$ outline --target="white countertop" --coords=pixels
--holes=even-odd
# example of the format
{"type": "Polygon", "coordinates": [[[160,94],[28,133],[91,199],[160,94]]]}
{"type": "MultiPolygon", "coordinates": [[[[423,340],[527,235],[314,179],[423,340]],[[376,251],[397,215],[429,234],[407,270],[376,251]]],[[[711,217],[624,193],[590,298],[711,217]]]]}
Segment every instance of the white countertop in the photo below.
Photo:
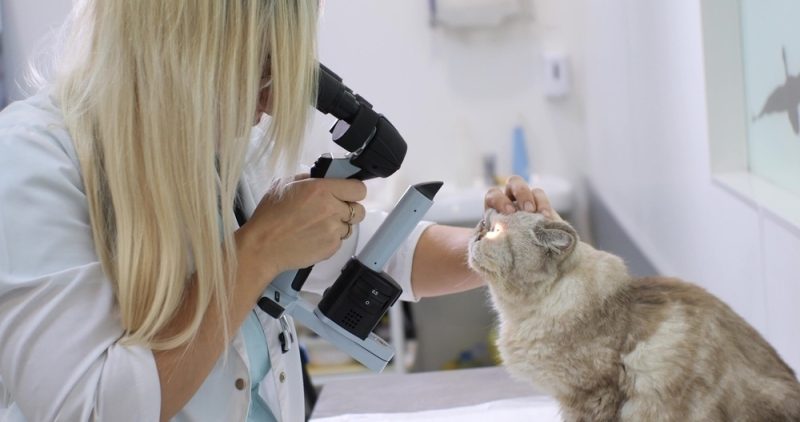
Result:
{"type": "Polygon", "coordinates": [[[468,406],[506,399],[541,396],[531,385],[512,379],[502,366],[485,368],[406,374],[383,374],[365,378],[339,380],[329,382],[323,387],[311,419],[358,413],[381,413],[412,412],[468,406]]]}

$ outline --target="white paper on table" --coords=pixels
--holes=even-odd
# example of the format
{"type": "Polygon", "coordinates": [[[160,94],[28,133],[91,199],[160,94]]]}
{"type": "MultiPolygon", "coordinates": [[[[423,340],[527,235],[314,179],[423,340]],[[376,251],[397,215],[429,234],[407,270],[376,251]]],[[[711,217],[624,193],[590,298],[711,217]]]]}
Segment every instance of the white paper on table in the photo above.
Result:
{"type": "Polygon", "coordinates": [[[466,422],[483,422],[490,420],[509,422],[561,422],[561,418],[557,401],[549,397],[536,397],[513,399],[490,402],[478,405],[436,410],[406,413],[362,414],[353,414],[317,419],[312,419],[312,422],[404,422],[408,421],[421,422],[449,422],[453,421],[466,422]]]}

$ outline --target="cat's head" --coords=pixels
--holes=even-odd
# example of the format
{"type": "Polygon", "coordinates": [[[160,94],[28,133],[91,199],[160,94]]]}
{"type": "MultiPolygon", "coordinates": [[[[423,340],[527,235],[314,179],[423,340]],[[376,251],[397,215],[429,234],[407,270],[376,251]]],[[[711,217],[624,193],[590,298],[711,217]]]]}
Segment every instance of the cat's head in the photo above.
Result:
{"type": "Polygon", "coordinates": [[[576,232],[568,223],[547,218],[540,214],[520,211],[506,216],[490,209],[476,229],[469,246],[469,265],[489,282],[512,283],[528,283],[548,279],[558,271],[559,264],[572,254],[580,240],[576,232]]]}

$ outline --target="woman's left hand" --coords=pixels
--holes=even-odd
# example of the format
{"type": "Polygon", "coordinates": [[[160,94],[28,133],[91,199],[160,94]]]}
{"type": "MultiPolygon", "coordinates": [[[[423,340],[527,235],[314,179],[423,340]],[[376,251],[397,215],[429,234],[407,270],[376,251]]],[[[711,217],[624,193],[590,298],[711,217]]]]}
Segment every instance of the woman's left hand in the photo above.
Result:
{"type": "Polygon", "coordinates": [[[531,189],[527,182],[521,177],[516,175],[511,177],[506,181],[505,192],[498,187],[493,187],[486,193],[485,200],[485,209],[491,208],[503,214],[510,214],[518,210],[532,212],[537,212],[551,219],[561,220],[561,218],[552,207],[548,198],[543,190],[538,188],[531,189]]]}

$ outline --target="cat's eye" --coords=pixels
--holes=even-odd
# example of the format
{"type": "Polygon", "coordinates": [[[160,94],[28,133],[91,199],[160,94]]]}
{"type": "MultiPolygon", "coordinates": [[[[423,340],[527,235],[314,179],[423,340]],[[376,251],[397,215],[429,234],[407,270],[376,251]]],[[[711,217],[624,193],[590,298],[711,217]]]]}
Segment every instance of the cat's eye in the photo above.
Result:
{"type": "Polygon", "coordinates": [[[494,224],[491,229],[486,235],[486,238],[490,239],[494,239],[495,238],[501,234],[503,229],[502,225],[498,224],[494,224]]]}

